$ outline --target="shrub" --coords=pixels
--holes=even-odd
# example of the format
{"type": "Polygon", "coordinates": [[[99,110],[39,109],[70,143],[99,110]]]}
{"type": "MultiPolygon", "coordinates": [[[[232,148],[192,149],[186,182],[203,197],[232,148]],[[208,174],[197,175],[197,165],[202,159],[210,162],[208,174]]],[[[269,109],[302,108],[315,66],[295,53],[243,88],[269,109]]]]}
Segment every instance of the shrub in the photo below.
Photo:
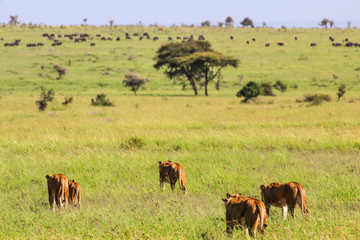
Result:
{"type": "Polygon", "coordinates": [[[93,99],[91,99],[91,105],[96,106],[113,106],[113,104],[109,99],[108,97],[107,99],[105,94],[99,94],[97,95],[95,100],[93,99]]]}
{"type": "Polygon", "coordinates": [[[63,105],[67,105],[71,103],[72,103],[73,97],[72,96],[70,97],[65,97],[64,103],[63,101],[62,103],[63,105]]]}
{"type": "Polygon", "coordinates": [[[312,103],[309,105],[320,105],[324,101],[330,102],[332,100],[330,95],[324,94],[306,94],[304,97],[304,102],[308,102],[312,103]]]}
{"type": "Polygon", "coordinates": [[[341,84],[338,89],[337,95],[338,97],[338,101],[340,101],[340,99],[346,92],[346,86],[345,84],[341,84]]]}
{"type": "Polygon", "coordinates": [[[63,67],[59,66],[61,65],[54,64],[53,68],[58,72],[59,76],[57,79],[61,79],[63,75],[64,76],[66,73],[67,69],[63,67]]]}
{"type": "Polygon", "coordinates": [[[132,137],[128,139],[123,143],[121,144],[122,148],[130,150],[135,149],[141,149],[145,144],[144,140],[140,139],[142,138],[136,137],[132,137]]]}
{"type": "Polygon", "coordinates": [[[247,102],[249,99],[257,97],[261,92],[261,86],[257,83],[253,81],[249,81],[239,92],[237,92],[236,96],[239,97],[245,97],[245,100],[244,98],[243,102],[247,102]]]}
{"type": "Polygon", "coordinates": [[[123,80],[123,83],[125,87],[129,87],[131,88],[131,92],[132,90],[137,97],[136,91],[143,85],[145,85],[146,81],[146,78],[141,77],[139,74],[132,72],[128,72],[130,73],[125,74],[125,80],[123,80]]]}
{"type": "MultiPolygon", "coordinates": [[[[274,85],[273,87],[281,92],[281,96],[287,89],[287,85],[286,85],[280,81],[277,81],[274,85]]],[[[297,89],[297,84],[296,87],[297,89]]]]}
{"type": "Polygon", "coordinates": [[[37,105],[39,110],[42,111],[44,111],[47,107],[48,102],[51,102],[54,98],[54,91],[53,89],[47,90],[42,86],[41,87],[41,94],[39,100],[36,101],[36,105],[37,105]]]}
{"type": "Polygon", "coordinates": [[[272,90],[272,84],[269,82],[263,82],[260,84],[262,88],[262,92],[261,95],[268,96],[275,96],[275,95],[272,90]]]}

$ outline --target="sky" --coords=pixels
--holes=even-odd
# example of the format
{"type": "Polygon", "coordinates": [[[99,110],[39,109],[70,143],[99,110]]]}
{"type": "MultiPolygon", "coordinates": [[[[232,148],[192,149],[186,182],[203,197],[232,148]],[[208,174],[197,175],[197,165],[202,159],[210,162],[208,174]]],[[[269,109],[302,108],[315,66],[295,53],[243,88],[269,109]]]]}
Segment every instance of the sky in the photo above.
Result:
{"type": "Polygon", "coordinates": [[[53,25],[78,25],[83,24],[83,19],[87,18],[87,25],[107,25],[112,18],[115,25],[134,25],[141,21],[144,25],[157,24],[164,26],[187,24],[200,25],[202,21],[209,20],[213,26],[220,21],[224,22],[227,16],[231,16],[234,20],[235,26],[239,26],[244,17],[250,17],[254,22],[256,26],[261,26],[263,22],[272,27],[279,27],[283,25],[289,27],[319,27],[318,23],[324,18],[332,19],[337,27],[346,27],[348,21],[354,26],[360,27],[360,0],[234,0],[121,0],[5,0],[0,0],[0,22],[7,23],[10,15],[19,15],[18,20],[22,23],[30,23],[53,25]]]}

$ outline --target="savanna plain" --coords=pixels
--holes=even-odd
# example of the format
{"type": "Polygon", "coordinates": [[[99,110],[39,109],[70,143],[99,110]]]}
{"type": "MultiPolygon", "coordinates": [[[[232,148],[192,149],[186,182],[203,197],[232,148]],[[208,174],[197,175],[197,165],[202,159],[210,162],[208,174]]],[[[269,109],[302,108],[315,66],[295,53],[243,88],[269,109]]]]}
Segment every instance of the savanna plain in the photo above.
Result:
{"type": "MultiPolygon", "coordinates": [[[[272,207],[272,217],[268,222],[264,237],[258,234],[256,238],[275,239],[360,239],[360,47],[332,47],[329,36],[342,43],[345,38],[360,42],[359,29],[313,29],[235,28],[161,27],[25,26],[2,26],[0,30],[0,74],[0,239],[227,239],[223,198],[228,193],[238,193],[260,199],[260,185],[275,182],[285,183],[296,180],[306,188],[308,206],[312,216],[310,221],[296,207],[295,217],[282,220],[281,209],[272,207]],[[204,35],[216,51],[240,59],[239,68],[227,68],[223,69],[220,91],[215,90],[215,83],[209,84],[209,96],[205,98],[203,89],[199,88],[199,96],[195,96],[190,86],[183,89],[153,67],[157,49],[168,41],[169,36],[174,38],[204,35]],[[82,208],[52,211],[49,206],[45,176],[61,172],[82,185],[82,208]],[[173,193],[168,183],[163,191],[159,186],[158,161],[169,160],[182,164],[186,172],[188,196],[184,196],[178,185],[173,193]],[[261,96],[249,103],[243,103],[234,95],[250,80],[258,82],[284,82],[289,88],[282,94],[275,89],[276,96],[261,96]],[[62,46],[51,46],[52,41],[42,37],[42,33],[57,34],[88,33],[92,39],[78,44],[64,38],[62,46]],[[125,74],[133,70],[148,79],[145,86],[138,91],[136,96],[121,84],[125,74]],[[55,90],[55,98],[42,113],[34,103],[40,96],[40,86],[55,90]],[[332,101],[317,105],[310,105],[300,100],[308,93],[330,94],[332,101]],[[91,99],[101,93],[106,94],[115,106],[109,107],[91,106],[91,99]],[[67,68],[67,74],[59,80],[52,64],[58,64],[67,68]],[[159,36],[159,41],[140,39],[132,34],[148,32],[151,37],[159,36]],[[346,94],[338,102],[336,93],[340,84],[346,84],[346,94]],[[21,39],[19,47],[4,47],[2,43],[21,39]],[[43,47],[27,48],[26,43],[43,42],[43,47]],[[65,96],[73,96],[73,102],[66,106],[62,105],[65,96]],[[113,41],[101,41],[95,34],[113,38],[113,41]],[[125,40],[126,31],[130,34],[132,40],[125,40]],[[285,46],[277,46],[276,42],[284,42],[285,46]],[[318,43],[314,48],[309,45],[313,42],[318,43]],[[90,47],[90,42],[95,42],[96,46],[90,47]],[[118,35],[122,40],[114,41],[118,35]]],[[[244,232],[237,230],[231,238],[245,238],[244,232]]]]}

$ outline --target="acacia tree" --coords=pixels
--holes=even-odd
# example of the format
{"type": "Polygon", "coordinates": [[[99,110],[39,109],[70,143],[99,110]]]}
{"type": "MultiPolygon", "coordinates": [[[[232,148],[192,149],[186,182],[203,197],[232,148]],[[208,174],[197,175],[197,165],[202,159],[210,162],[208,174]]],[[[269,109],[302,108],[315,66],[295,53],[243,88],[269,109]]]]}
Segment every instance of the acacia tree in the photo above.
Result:
{"type": "Polygon", "coordinates": [[[231,16],[228,16],[225,21],[226,27],[233,27],[234,20],[233,20],[231,16]]]}
{"type": "Polygon", "coordinates": [[[207,41],[201,40],[203,41],[195,41],[180,43],[169,43],[161,46],[157,52],[158,55],[155,58],[156,62],[154,66],[155,69],[165,68],[165,74],[170,78],[186,77],[194,91],[195,95],[198,95],[198,92],[196,82],[199,82],[203,77],[205,80],[205,95],[208,95],[207,87],[209,82],[213,80],[221,71],[221,69],[229,65],[234,67],[238,67],[238,59],[225,56],[220,53],[216,52],[211,48],[211,44],[207,41]]]}
{"type": "Polygon", "coordinates": [[[254,28],[254,26],[253,22],[249,17],[245,17],[240,23],[243,27],[247,27],[248,26],[254,28]]]}
{"type": "Polygon", "coordinates": [[[197,52],[189,56],[184,58],[184,63],[191,65],[198,69],[201,75],[199,79],[203,77],[204,79],[205,92],[205,96],[208,96],[208,83],[214,79],[221,74],[222,69],[227,66],[238,67],[239,60],[230,56],[224,56],[223,54],[213,51],[209,51],[207,52],[197,52]]]}
{"type": "Polygon", "coordinates": [[[135,96],[137,96],[137,91],[143,84],[144,86],[146,82],[146,78],[142,77],[138,74],[133,72],[130,72],[124,75],[125,79],[124,81],[123,79],[123,83],[125,87],[130,87],[132,92],[134,92],[135,96]]]}
{"type": "Polygon", "coordinates": [[[205,51],[212,51],[210,43],[206,41],[189,41],[191,42],[172,43],[164,44],[158,49],[157,54],[154,59],[156,62],[153,67],[158,70],[161,68],[165,68],[165,74],[171,79],[179,77],[186,77],[190,83],[194,91],[195,95],[198,95],[198,92],[196,84],[196,78],[198,77],[199,69],[192,65],[190,65],[186,62],[183,61],[183,58],[188,56],[196,52],[205,51]]]}

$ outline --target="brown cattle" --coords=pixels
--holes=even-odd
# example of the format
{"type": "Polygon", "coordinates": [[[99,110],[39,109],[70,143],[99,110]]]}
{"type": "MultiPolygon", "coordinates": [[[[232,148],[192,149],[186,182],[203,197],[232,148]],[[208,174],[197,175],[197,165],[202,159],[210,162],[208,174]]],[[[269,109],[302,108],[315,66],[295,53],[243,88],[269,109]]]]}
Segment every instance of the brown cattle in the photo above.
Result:
{"type": "Polygon", "coordinates": [[[55,212],[55,203],[58,207],[59,208],[63,208],[63,207],[67,208],[68,204],[69,190],[69,185],[68,178],[63,174],[55,174],[51,176],[47,175],[46,174],[48,189],[48,191],[50,208],[54,210],[55,212]]]}
{"type": "Polygon", "coordinates": [[[234,227],[238,227],[242,228],[245,227],[245,232],[247,236],[250,233],[254,238],[256,235],[256,228],[262,234],[264,234],[264,230],[266,227],[266,212],[264,203],[256,199],[250,197],[246,197],[240,194],[231,194],[227,193],[226,198],[222,199],[225,204],[226,212],[226,231],[228,234],[232,234],[234,227]]]}
{"type": "Polygon", "coordinates": [[[173,163],[169,160],[164,162],[158,161],[159,165],[159,175],[160,185],[164,190],[165,188],[165,184],[163,183],[167,182],[170,183],[172,191],[173,189],[174,191],[176,182],[179,181],[179,186],[181,190],[183,190],[185,195],[187,195],[186,181],[185,172],[183,168],[180,164],[176,163],[173,163]]]}
{"type": "Polygon", "coordinates": [[[74,207],[81,207],[81,187],[79,183],[78,183],[74,180],[70,181],[69,182],[69,197],[70,203],[74,205],[74,207]]]}
{"type": "Polygon", "coordinates": [[[283,219],[287,219],[286,218],[288,207],[291,215],[294,216],[294,210],[297,203],[303,212],[309,216],[311,216],[307,206],[305,189],[299,183],[295,182],[291,182],[283,184],[277,182],[273,182],[268,186],[260,185],[262,201],[265,203],[266,209],[266,213],[270,219],[270,207],[273,206],[282,208],[282,213],[283,219]]]}

